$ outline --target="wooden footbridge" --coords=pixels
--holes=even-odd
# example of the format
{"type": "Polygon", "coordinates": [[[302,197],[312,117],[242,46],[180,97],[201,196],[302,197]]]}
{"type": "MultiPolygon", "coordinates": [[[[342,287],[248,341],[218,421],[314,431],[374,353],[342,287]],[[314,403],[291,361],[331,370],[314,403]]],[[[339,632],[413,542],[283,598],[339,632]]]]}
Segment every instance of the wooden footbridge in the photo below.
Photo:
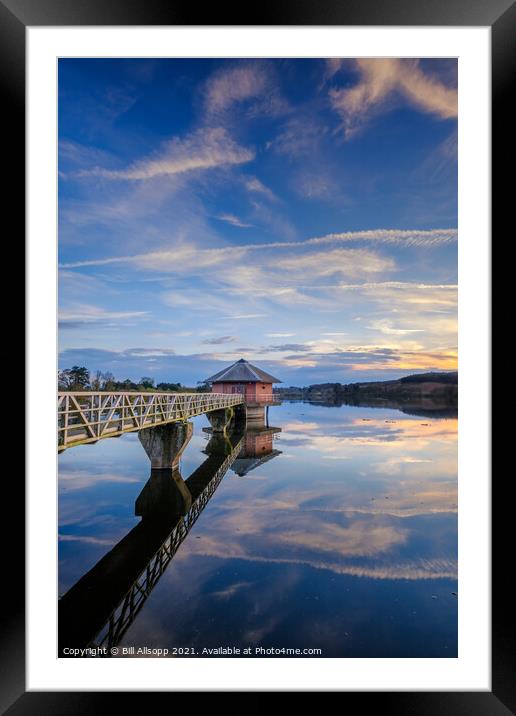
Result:
{"type": "Polygon", "coordinates": [[[101,439],[169,423],[186,421],[191,418],[203,414],[211,414],[245,404],[244,396],[240,394],[208,393],[163,393],[157,392],[147,393],[125,392],[59,392],[57,410],[58,452],[75,445],[96,442],[101,439]]]}

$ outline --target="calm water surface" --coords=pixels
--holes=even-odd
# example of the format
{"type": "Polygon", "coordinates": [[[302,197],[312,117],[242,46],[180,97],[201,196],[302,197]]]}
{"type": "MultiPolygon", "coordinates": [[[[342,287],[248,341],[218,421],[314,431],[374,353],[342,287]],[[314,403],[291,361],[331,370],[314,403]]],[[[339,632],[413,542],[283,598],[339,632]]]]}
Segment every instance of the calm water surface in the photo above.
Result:
{"type": "MultiPolygon", "coordinates": [[[[196,649],[224,647],[320,648],[322,657],[457,657],[457,421],[409,415],[397,410],[343,406],[333,407],[302,403],[286,403],[270,409],[269,423],[282,429],[273,437],[269,434],[254,440],[230,468],[118,645],[155,648],[192,647],[196,649]]],[[[142,520],[135,515],[135,501],[150,476],[150,464],[136,433],[67,450],[59,458],[59,595],[63,595],[142,520]]],[[[184,480],[206,460],[206,416],[194,420],[194,433],[180,463],[184,480]]]]}

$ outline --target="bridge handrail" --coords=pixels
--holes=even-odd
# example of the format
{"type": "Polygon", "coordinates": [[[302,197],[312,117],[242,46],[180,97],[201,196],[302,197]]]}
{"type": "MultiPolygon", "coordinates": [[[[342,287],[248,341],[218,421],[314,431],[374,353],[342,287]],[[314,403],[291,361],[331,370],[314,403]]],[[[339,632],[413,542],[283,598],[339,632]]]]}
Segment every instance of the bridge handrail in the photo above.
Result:
{"type": "Polygon", "coordinates": [[[58,391],[58,397],[68,396],[73,395],[78,397],[83,396],[129,395],[130,396],[154,396],[177,397],[206,397],[215,396],[235,398],[241,398],[244,396],[239,393],[227,393],[205,392],[188,392],[182,393],[178,392],[166,391],[161,392],[157,391],[58,391]]]}
{"type": "Polygon", "coordinates": [[[69,446],[96,441],[103,438],[158,425],[162,423],[184,420],[211,411],[241,404],[245,401],[241,394],[204,393],[135,392],[127,391],[60,391],[58,395],[57,416],[58,449],[62,450],[69,446]]]}

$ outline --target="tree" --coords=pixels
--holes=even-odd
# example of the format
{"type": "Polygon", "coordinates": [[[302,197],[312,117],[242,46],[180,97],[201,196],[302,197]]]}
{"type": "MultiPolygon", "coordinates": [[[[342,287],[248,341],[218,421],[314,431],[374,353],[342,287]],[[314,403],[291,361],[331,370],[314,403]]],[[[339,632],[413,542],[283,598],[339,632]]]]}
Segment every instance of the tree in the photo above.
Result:
{"type": "Polygon", "coordinates": [[[157,390],[158,390],[163,392],[168,391],[176,392],[181,390],[181,384],[179,383],[175,383],[161,382],[156,386],[157,390]]]}
{"type": "Polygon", "coordinates": [[[141,377],[140,382],[141,386],[146,389],[150,389],[154,387],[154,379],[150,377],[141,377]]]}
{"type": "Polygon", "coordinates": [[[70,369],[64,369],[58,373],[58,381],[59,389],[63,390],[76,391],[87,390],[90,386],[90,376],[87,368],[78,366],[74,366],[70,369]]]}
{"type": "Polygon", "coordinates": [[[97,370],[95,374],[94,378],[91,379],[91,390],[94,391],[99,391],[102,389],[103,379],[103,375],[101,371],[97,370]]]}
{"type": "Polygon", "coordinates": [[[108,371],[103,374],[103,380],[102,389],[106,391],[113,391],[115,388],[115,380],[114,375],[108,371]]]}
{"type": "Polygon", "coordinates": [[[70,390],[70,369],[64,369],[58,372],[58,390],[70,390]]]}
{"type": "Polygon", "coordinates": [[[85,390],[89,388],[90,384],[90,375],[88,370],[86,367],[74,366],[70,369],[70,374],[72,382],[72,389],[77,390],[85,390]]]}

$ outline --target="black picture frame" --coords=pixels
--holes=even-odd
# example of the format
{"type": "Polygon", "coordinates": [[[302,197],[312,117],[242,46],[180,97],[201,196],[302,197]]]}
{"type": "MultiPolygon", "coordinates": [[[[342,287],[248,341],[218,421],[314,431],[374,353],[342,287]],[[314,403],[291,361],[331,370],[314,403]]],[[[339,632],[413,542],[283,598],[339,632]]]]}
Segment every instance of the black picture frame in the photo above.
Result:
{"type": "MultiPolygon", "coordinates": [[[[208,5],[199,10],[194,4],[154,0],[0,0],[0,85],[3,99],[4,141],[4,159],[10,171],[5,205],[19,227],[25,212],[25,31],[27,26],[128,25],[251,25],[444,26],[490,26],[492,35],[492,187],[493,235],[513,207],[513,181],[503,178],[514,172],[507,146],[513,130],[510,111],[510,80],[514,70],[516,7],[511,0],[323,0],[281,0],[249,6],[246,15],[235,16],[232,6],[208,5]]],[[[503,478],[500,484],[492,483],[492,691],[442,692],[342,692],[341,705],[348,708],[359,698],[361,708],[370,707],[375,713],[418,714],[503,716],[516,712],[516,653],[514,601],[510,563],[512,525],[503,478]]],[[[0,687],[0,708],[12,716],[23,714],[62,714],[105,713],[122,707],[120,700],[125,692],[25,692],[25,574],[24,570],[25,518],[24,486],[18,467],[5,474],[4,488],[12,521],[4,554],[5,587],[3,591],[0,687]]],[[[131,709],[140,712],[149,709],[149,699],[160,694],[130,692],[131,709]]],[[[22,228],[17,228],[13,244],[23,248],[22,228]]],[[[502,476],[510,480],[510,472],[507,468],[502,476]]],[[[37,350],[37,346],[28,345],[28,350],[37,350]]]]}

